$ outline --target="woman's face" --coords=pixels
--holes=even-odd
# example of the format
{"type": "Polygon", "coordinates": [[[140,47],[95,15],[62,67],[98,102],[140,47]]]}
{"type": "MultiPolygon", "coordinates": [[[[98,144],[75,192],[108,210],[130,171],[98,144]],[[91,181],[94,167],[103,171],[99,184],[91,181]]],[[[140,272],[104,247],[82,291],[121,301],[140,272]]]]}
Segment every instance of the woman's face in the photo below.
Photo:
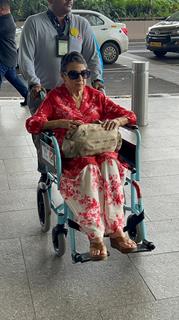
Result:
{"type": "Polygon", "coordinates": [[[85,85],[86,85],[87,79],[89,76],[89,72],[87,69],[86,65],[75,62],[72,62],[68,64],[66,72],[62,74],[63,79],[66,86],[70,91],[75,92],[81,91],[83,90],[85,85]]]}

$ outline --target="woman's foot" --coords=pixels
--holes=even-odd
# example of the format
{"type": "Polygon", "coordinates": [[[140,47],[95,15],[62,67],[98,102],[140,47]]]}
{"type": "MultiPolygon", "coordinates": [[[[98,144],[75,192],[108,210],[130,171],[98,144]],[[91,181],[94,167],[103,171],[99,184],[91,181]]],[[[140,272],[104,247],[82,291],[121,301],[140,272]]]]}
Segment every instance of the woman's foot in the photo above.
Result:
{"type": "Polygon", "coordinates": [[[91,242],[90,240],[90,254],[91,260],[96,261],[100,260],[104,260],[106,259],[108,254],[107,253],[107,249],[103,242],[99,242],[99,241],[92,240],[91,242]]]}
{"type": "Polygon", "coordinates": [[[137,247],[137,244],[133,241],[127,236],[123,233],[121,235],[119,234],[115,236],[110,237],[111,247],[116,249],[122,253],[126,254],[127,253],[133,252],[137,247]]]}

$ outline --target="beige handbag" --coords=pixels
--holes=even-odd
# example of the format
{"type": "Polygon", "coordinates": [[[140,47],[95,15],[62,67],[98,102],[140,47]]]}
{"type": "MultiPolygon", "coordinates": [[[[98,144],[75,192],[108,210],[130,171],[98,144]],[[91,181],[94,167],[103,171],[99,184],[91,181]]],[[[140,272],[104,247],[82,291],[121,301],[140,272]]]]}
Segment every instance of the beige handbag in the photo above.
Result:
{"type": "Polygon", "coordinates": [[[68,131],[63,141],[62,148],[63,153],[66,158],[70,158],[96,155],[105,152],[110,152],[117,151],[120,149],[122,142],[122,138],[118,128],[111,130],[107,131],[99,124],[84,124],[76,128],[68,131]]]}

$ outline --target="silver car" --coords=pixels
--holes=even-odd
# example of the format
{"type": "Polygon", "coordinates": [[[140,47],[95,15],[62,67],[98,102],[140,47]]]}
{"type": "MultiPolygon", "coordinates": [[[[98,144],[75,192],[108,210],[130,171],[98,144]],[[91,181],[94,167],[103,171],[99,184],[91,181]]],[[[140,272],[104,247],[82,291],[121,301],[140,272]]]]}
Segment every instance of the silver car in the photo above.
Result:
{"type": "Polygon", "coordinates": [[[162,21],[161,21],[149,28],[146,38],[146,46],[148,50],[153,51],[154,54],[159,58],[164,56],[168,52],[179,52],[179,11],[177,11],[166,19],[162,21]]]}

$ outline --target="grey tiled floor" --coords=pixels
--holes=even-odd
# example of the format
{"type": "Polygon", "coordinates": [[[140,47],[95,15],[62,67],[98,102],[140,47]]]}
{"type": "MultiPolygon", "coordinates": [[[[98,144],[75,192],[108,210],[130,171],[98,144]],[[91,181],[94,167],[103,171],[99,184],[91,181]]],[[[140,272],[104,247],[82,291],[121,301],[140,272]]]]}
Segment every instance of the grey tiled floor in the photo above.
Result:
{"type": "MultiPolygon", "coordinates": [[[[27,108],[20,108],[18,100],[0,100],[0,247],[0,320],[54,320],[58,319],[81,320],[179,320],[179,218],[178,214],[179,202],[179,97],[165,96],[149,99],[149,126],[141,128],[142,140],[142,155],[141,183],[144,199],[144,206],[146,213],[146,223],[148,234],[148,238],[156,244],[156,249],[150,253],[123,255],[109,248],[108,239],[106,242],[111,254],[108,260],[103,262],[80,264],[73,265],[71,261],[70,252],[68,243],[66,254],[61,258],[56,257],[53,250],[50,231],[47,235],[41,233],[37,215],[36,202],[36,188],[38,177],[36,170],[36,154],[30,136],[24,128],[24,123],[29,114],[27,108]]],[[[89,245],[84,235],[78,234],[77,240],[79,248],[86,250],[89,245]]],[[[119,99],[120,104],[129,107],[130,99],[119,99]]],[[[55,224],[54,218],[52,224],[55,224]]]]}

